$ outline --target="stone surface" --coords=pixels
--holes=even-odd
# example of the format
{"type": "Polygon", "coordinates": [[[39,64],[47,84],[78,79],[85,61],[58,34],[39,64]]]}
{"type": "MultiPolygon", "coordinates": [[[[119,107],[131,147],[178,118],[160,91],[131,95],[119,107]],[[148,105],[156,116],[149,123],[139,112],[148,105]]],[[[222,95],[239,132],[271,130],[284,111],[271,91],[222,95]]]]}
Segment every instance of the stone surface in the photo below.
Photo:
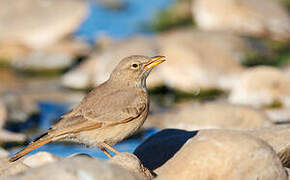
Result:
{"type": "Polygon", "coordinates": [[[187,140],[195,136],[197,132],[198,131],[188,131],[177,129],[165,129],[153,135],[147,139],[140,145],[135,149],[134,153],[145,167],[152,171],[156,169],[157,169],[163,165],[178,152],[181,147],[185,144],[187,140]]]}
{"type": "MultiPolygon", "coordinates": [[[[27,52],[20,57],[15,57],[10,60],[9,63],[10,66],[15,69],[22,72],[34,72],[39,74],[44,73],[55,73],[70,67],[75,60],[76,57],[87,56],[91,48],[88,44],[80,40],[67,38],[59,41],[52,45],[47,46],[43,48],[34,49],[27,52]]],[[[1,52],[1,46],[0,49],[1,52]]]]}
{"type": "Polygon", "coordinates": [[[35,168],[30,169],[22,173],[4,178],[4,179],[9,180],[36,180],[40,179],[47,180],[68,180],[89,179],[93,179],[106,180],[110,179],[129,180],[136,180],[141,179],[135,175],[135,174],[120,167],[116,165],[110,164],[103,161],[97,159],[93,159],[86,157],[77,157],[73,158],[66,159],[35,168]]]}
{"type": "Polygon", "coordinates": [[[51,53],[43,51],[31,51],[27,56],[16,59],[11,62],[11,67],[21,72],[34,72],[43,73],[43,71],[52,71],[54,72],[62,70],[72,65],[73,61],[73,57],[68,54],[62,53],[51,53]]]}
{"type": "Polygon", "coordinates": [[[120,166],[131,171],[136,173],[141,178],[145,180],[149,180],[152,179],[152,176],[149,170],[142,165],[140,161],[135,155],[130,153],[124,152],[125,153],[116,154],[113,158],[109,160],[109,163],[115,164],[120,166]]]}
{"type": "Polygon", "coordinates": [[[290,144],[289,140],[290,136],[290,126],[288,125],[278,125],[273,127],[260,129],[249,131],[249,133],[264,140],[265,141],[270,144],[277,153],[281,160],[284,166],[288,167],[289,169],[290,165],[290,144]]]}
{"type": "Polygon", "coordinates": [[[239,82],[234,87],[229,97],[229,101],[236,104],[244,104],[251,105],[257,107],[279,105],[286,106],[290,106],[290,77],[278,68],[273,67],[261,66],[250,68],[242,74],[239,82]]]}
{"type": "Polygon", "coordinates": [[[264,111],[271,120],[276,123],[286,123],[290,122],[290,111],[289,107],[286,107],[282,108],[275,108],[265,109],[264,111]]]}
{"type": "Polygon", "coordinates": [[[0,44],[8,43],[10,42],[34,48],[38,48],[54,44],[66,36],[74,32],[86,15],[87,9],[87,2],[82,0],[64,0],[60,1],[56,0],[17,0],[13,1],[7,0],[2,0],[0,3],[0,44]]]}
{"type": "Polygon", "coordinates": [[[239,62],[243,57],[243,53],[248,46],[246,42],[241,38],[227,34],[219,33],[211,33],[198,31],[194,31],[189,29],[180,29],[161,34],[157,38],[158,43],[160,46],[160,54],[165,55],[167,59],[166,63],[163,63],[158,71],[161,75],[164,82],[169,87],[183,91],[192,92],[198,89],[219,89],[217,88],[226,89],[231,88],[243,69],[239,62]]]}
{"type": "Polygon", "coordinates": [[[50,153],[46,152],[39,152],[35,154],[27,157],[24,159],[23,159],[22,163],[32,168],[40,166],[45,164],[54,162],[60,160],[61,158],[55,156],[50,153]]]}
{"type": "Polygon", "coordinates": [[[232,32],[244,35],[255,36],[265,36],[280,40],[286,40],[290,38],[290,19],[286,8],[285,8],[276,0],[208,0],[195,0],[192,5],[193,17],[199,28],[206,30],[217,31],[225,31],[232,32]]]}
{"type": "Polygon", "coordinates": [[[7,111],[7,110],[3,102],[0,101],[0,127],[3,127],[4,126],[7,119],[7,114],[8,116],[7,111]]]}
{"type": "Polygon", "coordinates": [[[9,156],[9,152],[2,148],[0,148],[0,158],[5,158],[9,156]]]}
{"type": "Polygon", "coordinates": [[[44,165],[48,163],[51,163],[61,159],[61,158],[55,156],[47,152],[40,152],[33,155],[27,156],[16,161],[11,163],[9,161],[8,163],[9,155],[5,156],[6,157],[1,157],[0,162],[0,178],[1,178],[23,172],[31,168],[33,168],[44,165]]]}
{"type": "Polygon", "coordinates": [[[27,97],[23,96],[22,92],[12,91],[7,90],[6,92],[1,95],[1,98],[5,104],[7,108],[9,121],[20,122],[25,122],[32,114],[36,114],[38,111],[38,107],[35,101],[27,97]]]}
{"type": "MultiPolygon", "coordinates": [[[[175,149],[174,157],[168,158],[167,156],[167,161],[155,171],[158,174],[157,179],[201,179],[270,179],[279,179],[284,180],[288,178],[281,162],[272,147],[262,140],[248,134],[232,130],[202,130],[198,132],[189,132],[178,130],[165,130],[166,132],[162,131],[145,141],[143,147],[137,148],[135,154],[140,158],[141,162],[145,156],[154,151],[159,160],[166,157],[166,153],[175,149]],[[177,143],[178,141],[183,143],[177,143]]],[[[151,159],[155,158],[154,155],[151,155],[151,159]]]]}
{"type": "Polygon", "coordinates": [[[195,137],[187,141],[187,143],[180,149],[178,153],[163,166],[156,170],[159,175],[159,179],[240,179],[287,179],[287,176],[283,167],[276,154],[270,146],[261,140],[242,133],[231,131],[204,131],[198,133],[195,137]]]}
{"type": "Polygon", "coordinates": [[[218,102],[206,103],[186,102],[175,106],[167,111],[163,112],[155,113],[150,114],[144,125],[144,127],[148,128],[152,127],[161,129],[168,128],[175,128],[187,130],[194,130],[212,128],[218,128],[241,129],[249,129],[265,127],[273,125],[268,117],[261,111],[257,109],[249,107],[238,105],[234,105],[226,103],[218,102]]]}
{"type": "Polygon", "coordinates": [[[4,129],[5,123],[7,122],[8,114],[7,110],[4,104],[0,100],[0,142],[4,142],[19,141],[17,142],[26,140],[26,136],[24,134],[16,133],[11,132],[4,129]]]}
{"type": "MultiPolygon", "coordinates": [[[[115,66],[119,63],[120,60],[129,55],[140,54],[150,56],[156,55],[156,51],[155,44],[150,38],[142,36],[136,36],[131,38],[117,42],[108,43],[109,45],[104,46],[100,52],[97,52],[84,62],[80,64],[80,66],[73,70],[65,74],[62,79],[64,86],[72,88],[80,89],[98,85],[108,79],[110,74],[115,66]]],[[[147,82],[148,86],[157,86],[159,82],[158,76],[152,75],[148,77],[147,82]]]]}
{"type": "Polygon", "coordinates": [[[3,157],[5,158],[0,158],[0,177],[1,179],[5,177],[19,173],[31,168],[26,165],[21,162],[23,161],[18,161],[11,163],[8,162],[9,157],[3,157]]]}
{"type": "Polygon", "coordinates": [[[2,126],[2,129],[0,129],[0,142],[23,142],[27,138],[25,134],[20,133],[16,133],[9,131],[5,130],[2,126]]]}

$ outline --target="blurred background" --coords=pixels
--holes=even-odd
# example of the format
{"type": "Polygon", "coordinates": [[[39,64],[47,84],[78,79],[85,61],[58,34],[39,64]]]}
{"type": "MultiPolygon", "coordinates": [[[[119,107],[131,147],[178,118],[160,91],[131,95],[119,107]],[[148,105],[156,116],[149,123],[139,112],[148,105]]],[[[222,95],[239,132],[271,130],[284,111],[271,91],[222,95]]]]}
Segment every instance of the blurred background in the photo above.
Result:
{"type": "MultiPolygon", "coordinates": [[[[162,55],[167,56],[167,61],[158,67],[147,79],[151,101],[150,114],[146,122],[137,134],[116,145],[117,150],[131,152],[149,136],[164,128],[176,128],[188,130],[211,128],[251,129],[269,126],[275,126],[290,123],[290,19],[289,14],[290,0],[87,0],[0,0],[0,143],[2,148],[14,153],[33,139],[47,130],[57,119],[80,101],[84,95],[94,87],[106,80],[114,67],[124,57],[136,54],[151,56],[162,55]]],[[[82,152],[101,158],[107,158],[99,149],[89,149],[77,144],[67,142],[48,144],[32,152],[45,151],[61,156],[82,152]]]]}

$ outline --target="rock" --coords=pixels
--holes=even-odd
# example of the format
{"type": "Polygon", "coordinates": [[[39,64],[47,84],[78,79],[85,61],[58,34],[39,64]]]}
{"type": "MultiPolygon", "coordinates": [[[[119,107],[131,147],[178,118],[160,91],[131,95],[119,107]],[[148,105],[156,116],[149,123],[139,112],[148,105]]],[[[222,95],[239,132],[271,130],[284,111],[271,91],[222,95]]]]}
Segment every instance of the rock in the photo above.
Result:
{"type": "Polygon", "coordinates": [[[0,127],[3,127],[4,126],[7,119],[7,111],[5,106],[0,100],[0,127]]]}
{"type": "Polygon", "coordinates": [[[187,140],[193,137],[197,134],[197,131],[188,131],[177,129],[165,129],[153,135],[147,139],[140,145],[135,149],[134,153],[145,167],[152,171],[159,168],[160,167],[166,163],[169,159],[173,157],[175,153],[177,153],[180,148],[185,144],[187,140]]]}
{"type": "Polygon", "coordinates": [[[7,120],[8,116],[6,108],[2,102],[0,100],[0,142],[8,142],[15,141],[20,142],[25,140],[26,138],[26,136],[24,134],[16,133],[11,132],[4,129],[5,124],[7,120]]]}
{"type": "Polygon", "coordinates": [[[286,40],[290,38],[290,19],[286,8],[285,8],[276,0],[242,0],[244,1],[236,0],[194,0],[192,7],[193,16],[199,28],[204,30],[217,31],[224,31],[237,33],[243,35],[253,36],[258,37],[265,37],[265,36],[280,40],[286,40]]]}
{"type": "Polygon", "coordinates": [[[120,167],[97,159],[93,159],[85,157],[76,157],[74,158],[66,159],[35,168],[30,169],[22,173],[4,178],[4,179],[9,180],[29,180],[27,179],[34,180],[38,179],[49,180],[60,180],[60,179],[64,180],[91,179],[105,180],[109,179],[130,180],[136,180],[140,179],[135,174],[120,167]]]}
{"type": "MultiPolygon", "coordinates": [[[[108,79],[110,74],[115,66],[118,64],[121,59],[125,57],[129,54],[140,54],[150,56],[156,55],[155,50],[156,52],[155,44],[147,38],[142,36],[137,36],[132,38],[118,42],[113,43],[111,46],[105,47],[101,52],[97,52],[93,55],[87,60],[83,63],[81,63],[79,67],[65,74],[62,79],[64,86],[77,89],[81,89],[86,88],[90,86],[95,86],[103,82],[108,79]]],[[[157,86],[159,81],[158,79],[153,79],[159,77],[155,75],[151,75],[148,79],[148,85],[152,84],[152,86],[157,86]]]]}
{"type": "Polygon", "coordinates": [[[290,126],[288,125],[284,126],[280,125],[272,127],[268,128],[265,128],[249,131],[249,133],[264,140],[265,141],[270,144],[277,153],[281,160],[284,166],[289,168],[290,166],[290,144],[289,140],[290,136],[290,126]]]}
{"type": "Polygon", "coordinates": [[[65,69],[70,67],[75,60],[76,57],[87,56],[91,48],[88,44],[80,40],[66,38],[52,45],[47,46],[42,48],[34,49],[29,51],[24,55],[18,58],[14,58],[9,62],[11,67],[21,72],[36,73],[42,74],[45,73],[51,73],[60,72],[65,69]]]}
{"type": "Polygon", "coordinates": [[[175,128],[187,130],[193,130],[213,128],[245,129],[251,129],[265,127],[273,125],[268,117],[260,110],[249,107],[238,105],[234,105],[226,103],[204,103],[204,104],[193,102],[188,102],[177,105],[166,112],[154,113],[150,115],[144,125],[144,127],[148,128],[152,128],[152,127],[161,129],[168,128],[175,128]]]}
{"type": "Polygon", "coordinates": [[[26,136],[25,134],[10,132],[12,131],[8,131],[4,129],[0,129],[0,142],[24,142],[22,141],[26,140],[26,136]]]}
{"type": "Polygon", "coordinates": [[[277,108],[265,109],[264,111],[271,120],[276,123],[286,123],[290,122],[290,111],[289,107],[286,107],[282,108],[277,108]]]}
{"type": "Polygon", "coordinates": [[[235,104],[242,104],[251,105],[256,107],[271,106],[290,106],[290,77],[282,71],[277,68],[273,67],[261,66],[250,68],[242,74],[239,83],[236,84],[231,92],[229,97],[229,101],[235,104]]]}
{"type": "Polygon", "coordinates": [[[9,157],[9,152],[2,148],[0,148],[0,158],[5,158],[9,157]]]}
{"type": "Polygon", "coordinates": [[[118,0],[94,0],[94,2],[95,2],[113,10],[119,10],[123,9],[127,7],[125,2],[118,0]]]}
{"type": "Polygon", "coordinates": [[[34,168],[45,164],[54,162],[60,160],[60,158],[55,156],[50,153],[46,152],[39,152],[35,154],[27,157],[21,162],[29,167],[34,168]]]}
{"type": "Polygon", "coordinates": [[[159,177],[156,179],[198,179],[270,179],[288,179],[285,171],[281,163],[276,154],[268,144],[261,140],[240,132],[221,130],[205,130],[200,132],[193,138],[189,139],[183,147],[164,165],[157,170],[159,177]]]}
{"type": "Polygon", "coordinates": [[[27,157],[27,156],[16,161],[11,163],[9,162],[8,161],[9,157],[7,154],[7,156],[0,159],[1,164],[0,169],[0,178],[1,178],[23,172],[31,168],[34,168],[40,166],[60,160],[60,158],[53,155],[47,152],[39,152],[35,154],[27,157]]]}
{"type": "Polygon", "coordinates": [[[262,140],[246,133],[232,130],[202,130],[198,132],[188,132],[184,131],[181,133],[176,130],[164,130],[168,133],[161,132],[155,135],[143,143],[146,144],[142,149],[138,147],[135,152],[142,162],[142,158],[138,156],[144,157],[144,154],[147,154],[153,151],[155,155],[150,154],[152,159],[156,156],[160,156],[156,159],[165,158],[167,153],[173,149],[177,149],[172,158],[168,159],[164,164],[154,171],[158,174],[157,179],[201,179],[272,179],[287,179],[287,176],[281,162],[272,147],[262,140]],[[176,141],[183,142],[183,143],[177,145],[176,141]]]}
{"type": "Polygon", "coordinates": [[[73,57],[68,54],[62,53],[49,53],[42,51],[33,51],[26,56],[19,59],[15,59],[11,64],[13,68],[21,72],[27,72],[32,73],[30,72],[37,73],[45,73],[43,72],[49,73],[53,73],[58,72],[65,69],[72,65],[73,61],[73,57]]]}
{"type": "Polygon", "coordinates": [[[118,165],[124,168],[136,173],[138,175],[143,179],[145,180],[149,180],[153,178],[149,170],[142,165],[140,161],[135,155],[130,153],[125,152],[116,155],[111,159],[109,161],[110,163],[118,165]]]}
{"type": "Polygon", "coordinates": [[[1,98],[5,104],[7,108],[9,121],[20,122],[24,122],[32,115],[37,113],[38,111],[38,107],[35,101],[31,99],[24,96],[22,95],[24,94],[14,91],[9,91],[7,92],[2,94],[1,98]]]}
{"type": "Polygon", "coordinates": [[[60,1],[56,0],[16,0],[12,2],[9,0],[4,0],[0,2],[0,44],[5,44],[11,42],[33,48],[38,48],[47,46],[55,43],[74,32],[86,15],[87,11],[87,2],[82,0],[64,0],[60,1]]]}
{"type": "Polygon", "coordinates": [[[247,46],[245,41],[238,37],[227,34],[219,33],[211,33],[198,31],[194,31],[189,29],[181,29],[162,34],[156,38],[160,47],[160,54],[167,56],[167,62],[161,65],[158,71],[161,75],[164,82],[167,86],[181,91],[192,92],[198,89],[227,89],[232,87],[234,82],[236,81],[243,69],[239,62],[242,59],[244,50],[247,46]]]}
{"type": "Polygon", "coordinates": [[[19,89],[24,85],[23,81],[16,77],[15,73],[10,70],[11,69],[5,68],[1,68],[0,73],[0,80],[1,84],[0,89],[0,95],[4,94],[5,92],[19,89]]]}
{"type": "Polygon", "coordinates": [[[0,178],[3,179],[5,177],[19,173],[24,171],[28,169],[30,168],[26,165],[21,162],[23,161],[18,161],[11,163],[9,163],[8,159],[10,158],[8,157],[4,157],[6,158],[1,158],[0,161],[0,178]]]}
{"type": "Polygon", "coordinates": [[[45,51],[46,53],[57,54],[63,54],[72,57],[88,56],[90,52],[92,47],[86,42],[82,41],[84,40],[73,38],[65,38],[55,44],[48,46],[41,50],[45,51]]]}
{"type": "Polygon", "coordinates": [[[31,50],[29,47],[15,43],[12,42],[8,43],[10,42],[3,44],[0,43],[0,66],[6,66],[10,65],[12,59],[17,59],[27,55],[31,50]]]}
{"type": "Polygon", "coordinates": [[[290,169],[289,168],[285,168],[288,175],[288,180],[290,180],[289,173],[290,175],[290,169]]]}

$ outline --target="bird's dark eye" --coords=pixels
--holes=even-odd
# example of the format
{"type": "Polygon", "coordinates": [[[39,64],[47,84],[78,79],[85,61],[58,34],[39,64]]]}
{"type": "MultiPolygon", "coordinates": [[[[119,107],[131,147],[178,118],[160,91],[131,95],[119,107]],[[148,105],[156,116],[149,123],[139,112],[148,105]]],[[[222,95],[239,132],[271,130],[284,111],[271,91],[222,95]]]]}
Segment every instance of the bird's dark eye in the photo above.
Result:
{"type": "Polygon", "coordinates": [[[139,64],[135,63],[134,63],[131,65],[133,69],[135,69],[139,67],[139,64]]]}

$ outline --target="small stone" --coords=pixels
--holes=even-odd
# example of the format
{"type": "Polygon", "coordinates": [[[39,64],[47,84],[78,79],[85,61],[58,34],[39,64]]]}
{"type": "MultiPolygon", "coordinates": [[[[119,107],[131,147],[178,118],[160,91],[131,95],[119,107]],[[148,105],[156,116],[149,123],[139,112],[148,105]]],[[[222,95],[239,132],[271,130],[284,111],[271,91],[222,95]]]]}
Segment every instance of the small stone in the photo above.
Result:
{"type": "Polygon", "coordinates": [[[264,109],[265,115],[266,113],[268,117],[275,123],[289,123],[290,121],[290,111],[289,107],[284,107],[282,108],[270,108],[264,109]]]}
{"type": "Polygon", "coordinates": [[[25,140],[26,138],[26,136],[24,134],[11,132],[4,129],[4,127],[7,121],[8,115],[7,110],[4,104],[0,100],[0,142],[20,142],[25,140]]]}
{"type": "Polygon", "coordinates": [[[86,157],[73,157],[75,158],[70,158],[58,161],[41,166],[40,167],[32,168],[22,173],[15,175],[6,177],[5,180],[26,180],[28,179],[33,180],[37,180],[41,179],[46,180],[70,180],[89,179],[108,180],[108,179],[131,180],[139,180],[140,178],[135,175],[135,174],[120,167],[100,160],[86,157]]]}
{"type": "Polygon", "coordinates": [[[8,131],[4,129],[0,129],[0,142],[24,142],[22,141],[26,140],[26,136],[25,134],[10,132],[12,131],[8,131]]]}
{"type": "Polygon", "coordinates": [[[2,148],[0,148],[0,158],[5,158],[9,157],[9,152],[2,148]]]}
{"type": "Polygon", "coordinates": [[[35,154],[27,157],[21,162],[26,165],[27,165],[27,166],[32,168],[36,167],[49,163],[54,162],[60,159],[60,158],[55,156],[50,153],[46,152],[39,152],[35,154]]]}
{"type": "Polygon", "coordinates": [[[244,104],[253,106],[257,107],[272,106],[290,106],[290,77],[278,68],[273,67],[261,66],[250,68],[242,74],[239,83],[236,84],[231,92],[229,97],[229,101],[235,104],[244,104]]]}
{"type": "Polygon", "coordinates": [[[194,0],[192,7],[193,17],[199,28],[204,30],[217,31],[224,31],[237,33],[243,35],[253,36],[258,37],[269,37],[280,40],[286,40],[290,38],[290,19],[286,8],[285,8],[276,0],[242,0],[244,1],[236,0],[194,0]]]}
{"type": "Polygon", "coordinates": [[[7,111],[5,106],[3,102],[0,101],[0,127],[3,127],[5,125],[7,118],[7,111]]]}
{"type": "Polygon", "coordinates": [[[46,72],[47,73],[53,73],[58,72],[72,65],[73,61],[73,57],[68,54],[62,53],[56,53],[58,52],[53,53],[37,50],[39,51],[34,51],[30,52],[27,56],[16,59],[15,60],[11,62],[11,66],[15,69],[21,72],[25,72],[42,73],[46,72]]]}
{"type": "Polygon", "coordinates": [[[157,128],[161,129],[170,128],[177,128],[187,130],[193,130],[213,128],[243,129],[252,129],[271,126],[272,124],[271,120],[261,111],[257,109],[245,106],[218,102],[210,103],[205,103],[188,102],[179,104],[164,112],[154,113],[154,112],[148,116],[148,118],[143,127],[150,128],[157,128]]]}
{"type": "Polygon", "coordinates": [[[138,175],[143,179],[145,180],[149,180],[152,179],[152,175],[149,170],[142,165],[140,161],[135,155],[130,153],[124,152],[125,153],[116,154],[113,158],[109,160],[110,163],[119,165],[120,166],[131,171],[136,173],[138,175]]]}
{"type": "Polygon", "coordinates": [[[8,111],[9,121],[20,122],[24,122],[32,115],[38,113],[39,110],[36,102],[30,98],[28,97],[23,96],[23,91],[22,93],[15,91],[8,91],[5,93],[3,93],[1,97],[6,106],[8,111]]]}

